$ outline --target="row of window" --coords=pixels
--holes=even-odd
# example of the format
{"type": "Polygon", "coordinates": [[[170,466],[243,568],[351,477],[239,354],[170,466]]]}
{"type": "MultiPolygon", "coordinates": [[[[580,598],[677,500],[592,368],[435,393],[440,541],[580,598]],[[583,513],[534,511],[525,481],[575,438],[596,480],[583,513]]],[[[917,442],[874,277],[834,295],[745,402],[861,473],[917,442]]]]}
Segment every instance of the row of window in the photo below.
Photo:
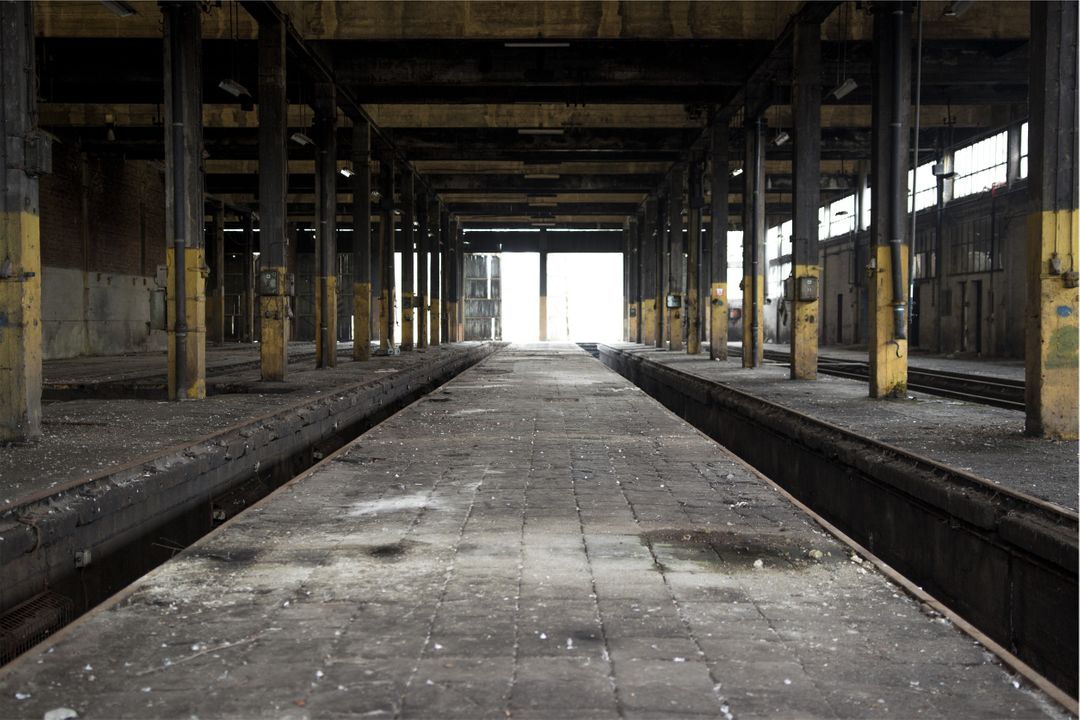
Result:
{"type": "MultiPolygon", "coordinates": [[[[990,189],[1007,181],[1008,155],[1008,131],[1004,131],[958,149],[953,154],[953,179],[952,198],[957,199],[990,189]]],[[[819,209],[819,239],[823,240],[853,232],[858,225],[856,195],[851,194],[819,209]]],[[[908,211],[921,210],[936,204],[937,180],[933,173],[934,160],[908,172],[908,211]]],[[[1020,128],[1019,178],[1028,177],[1028,123],[1024,122],[1020,128]]],[[[870,194],[866,193],[865,214],[861,227],[868,226],[870,207],[870,194]]],[[[790,237],[790,221],[774,229],[785,237],[790,237]]]]}

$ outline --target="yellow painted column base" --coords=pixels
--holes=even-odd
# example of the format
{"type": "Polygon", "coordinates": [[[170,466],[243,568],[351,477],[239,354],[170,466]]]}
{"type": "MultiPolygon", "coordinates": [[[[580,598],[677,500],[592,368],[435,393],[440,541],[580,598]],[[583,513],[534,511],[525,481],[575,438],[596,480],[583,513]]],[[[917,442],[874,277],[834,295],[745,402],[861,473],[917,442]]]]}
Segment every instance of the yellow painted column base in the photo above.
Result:
{"type": "Polygon", "coordinates": [[[441,300],[437,298],[431,302],[429,309],[429,322],[428,326],[429,332],[429,345],[433,347],[440,345],[441,341],[441,300]]]}
{"type": "Polygon", "coordinates": [[[353,283],[353,359],[359,361],[365,361],[370,359],[371,331],[370,319],[371,287],[370,283],[353,283]]]}
{"type": "Polygon", "coordinates": [[[805,301],[798,301],[798,287],[800,278],[812,278],[816,280],[820,277],[820,267],[815,265],[795,265],[794,270],[795,297],[791,300],[792,318],[791,341],[790,348],[791,358],[790,375],[791,379],[815,380],[817,376],[818,348],[819,329],[818,325],[819,309],[819,300],[805,301]]]}
{"type": "Polygon", "coordinates": [[[655,347],[662,349],[666,347],[666,322],[668,314],[666,307],[664,296],[658,296],[655,301],[655,309],[654,320],[655,324],[654,331],[654,343],[655,347]]]}
{"type": "Polygon", "coordinates": [[[175,248],[169,247],[166,251],[167,281],[166,293],[168,309],[167,342],[168,356],[168,395],[170,399],[202,399],[206,397],[205,377],[206,373],[205,350],[206,341],[205,284],[207,270],[204,260],[204,249],[195,247],[185,248],[184,259],[185,294],[184,303],[186,315],[186,381],[184,387],[178,389],[175,367],[177,349],[175,322],[176,315],[175,264],[175,248]]]}
{"type": "Polygon", "coordinates": [[[384,354],[395,352],[394,335],[394,308],[396,299],[393,291],[385,288],[380,292],[380,305],[379,309],[380,323],[380,351],[384,354]]]}
{"type": "Polygon", "coordinates": [[[758,277],[757,304],[757,312],[756,353],[752,353],[751,349],[754,343],[754,334],[753,329],[754,319],[753,304],[751,296],[751,290],[753,283],[753,276],[745,275],[743,281],[742,334],[742,366],[746,368],[761,367],[763,360],[764,346],[764,324],[763,320],[764,298],[764,277],[758,277]]]}
{"type": "Polygon", "coordinates": [[[636,343],[640,341],[640,328],[639,323],[640,307],[640,303],[635,302],[629,304],[628,323],[628,341],[636,343]]]}
{"type": "Polygon", "coordinates": [[[40,235],[39,216],[31,212],[14,211],[0,214],[0,259],[11,260],[12,278],[0,282],[0,372],[0,442],[36,441],[41,435],[42,351],[40,235]]]}
{"type": "Polygon", "coordinates": [[[645,298],[641,304],[641,343],[647,345],[655,345],[656,341],[656,300],[653,298],[645,298]]]}
{"type": "Polygon", "coordinates": [[[447,321],[448,343],[460,342],[462,338],[458,335],[457,314],[457,303],[449,300],[446,304],[447,321]]]}
{"type": "Polygon", "coordinates": [[[1078,210],[1068,209],[1031,213],[1028,218],[1028,296],[1026,314],[1026,429],[1028,433],[1056,439],[1076,439],[1078,435],[1078,349],[1080,337],[1078,326],[1078,287],[1066,288],[1065,273],[1078,271],[1078,210]],[[1060,262],[1060,268],[1051,266],[1060,262]]]}
{"type": "Polygon", "coordinates": [[[414,320],[413,293],[405,292],[402,296],[401,323],[401,339],[400,346],[402,350],[412,350],[414,346],[414,320]]]}
{"type": "Polygon", "coordinates": [[[687,354],[700,354],[700,334],[697,291],[692,293],[688,292],[685,301],[686,303],[684,316],[687,324],[686,350],[687,354]]]}
{"type": "Polygon", "coordinates": [[[727,283],[712,283],[710,290],[710,358],[714,360],[727,360],[728,312],[727,283]]]}
{"type": "MultiPolygon", "coordinates": [[[[869,396],[873,398],[902,398],[907,396],[908,344],[907,339],[896,339],[891,286],[891,258],[889,245],[882,245],[875,248],[876,267],[870,270],[869,337],[869,396]]],[[[902,278],[903,287],[907,287],[908,250],[905,245],[901,250],[902,278]]]]}
{"type": "Polygon", "coordinates": [[[316,336],[316,367],[322,368],[336,366],[337,326],[337,279],[335,275],[327,278],[315,277],[315,302],[314,321],[316,336]],[[327,300],[328,304],[327,315],[325,349],[322,334],[322,285],[325,280],[327,287],[327,300]]]}
{"type": "Polygon", "coordinates": [[[266,381],[283,381],[286,376],[288,360],[287,350],[288,338],[288,299],[285,295],[260,296],[259,301],[261,380],[266,381]]]}
{"type": "Polygon", "coordinates": [[[539,311],[538,315],[539,329],[539,340],[543,342],[548,340],[548,320],[547,297],[542,294],[539,298],[539,311]]]}
{"type": "Polygon", "coordinates": [[[416,344],[418,348],[423,349],[428,346],[429,334],[429,314],[430,310],[429,299],[428,295],[418,295],[420,303],[417,312],[418,327],[416,344]]]}
{"type": "Polygon", "coordinates": [[[670,308],[668,311],[668,348],[672,351],[680,351],[683,349],[682,328],[683,319],[682,308],[670,308]]]}

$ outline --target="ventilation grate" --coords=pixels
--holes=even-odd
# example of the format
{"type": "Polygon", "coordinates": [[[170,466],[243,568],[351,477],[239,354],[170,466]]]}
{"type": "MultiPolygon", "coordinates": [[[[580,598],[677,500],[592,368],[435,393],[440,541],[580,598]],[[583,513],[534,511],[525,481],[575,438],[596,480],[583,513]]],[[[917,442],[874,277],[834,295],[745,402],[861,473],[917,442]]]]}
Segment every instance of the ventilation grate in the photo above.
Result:
{"type": "Polygon", "coordinates": [[[46,591],[26,601],[0,616],[0,664],[5,664],[43,640],[74,619],[74,603],[70,598],[51,591],[46,591]]]}

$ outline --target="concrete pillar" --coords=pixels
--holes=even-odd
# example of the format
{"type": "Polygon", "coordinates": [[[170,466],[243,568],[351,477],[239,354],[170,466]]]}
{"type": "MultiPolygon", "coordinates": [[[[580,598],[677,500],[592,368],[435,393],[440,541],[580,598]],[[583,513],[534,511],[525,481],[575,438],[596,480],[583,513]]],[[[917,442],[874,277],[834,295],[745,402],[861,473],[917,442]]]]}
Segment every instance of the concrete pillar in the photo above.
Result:
{"type": "Polygon", "coordinates": [[[225,263],[225,210],[224,203],[220,201],[211,201],[211,229],[209,246],[206,253],[206,259],[208,267],[206,301],[207,341],[220,344],[224,341],[225,329],[224,269],[225,263]]]}
{"type": "Polygon", "coordinates": [[[819,260],[818,209],[820,205],[821,105],[821,28],[819,23],[800,23],[795,26],[792,94],[794,155],[793,160],[793,252],[792,274],[793,296],[785,299],[791,302],[792,320],[790,351],[790,371],[792,379],[816,379],[819,335],[819,299],[821,270],[819,260]]]}
{"type": "Polygon", "coordinates": [[[621,243],[622,253],[622,333],[621,337],[623,341],[629,341],[629,318],[630,306],[629,289],[630,267],[630,237],[629,218],[625,218],[623,223],[621,243]]]}
{"type": "Polygon", "coordinates": [[[243,239],[242,266],[241,326],[240,333],[240,341],[246,343],[254,342],[255,297],[254,256],[254,239],[253,216],[249,210],[241,214],[242,233],[243,239]]]}
{"type": "Polygon", "coordinates": [[[685,316],[687,324],[687,354],[700,354],[701,331],[700,326],[700,276],[702,213],[704,202],[702,183],[703,165],[700,157],[696,155],[689,162],[687,180],[687,218],[686,251],[687,261],[685,303],[685,316]]]}
{"type": "Polygon", "coordinates": [[[0,195],[0,315],[6,319],[0,329],[0,439],[2,443],[36,441],[41,437],[42,353],[40,227],[37,176],[46,169],[35,151],[43,148],[44,137],[38,134],[36,124],[36,85],[33,4],[21,2],[2,2],[0,7],[0,77],[4,91],[0,103],[0,128],[6,141],[0,144],[0,172],[4,173],[3,191],[0,195]]]}
{"type": "Polygon", "coordinates": [[[452,304],[452,268],[453,244],[451,235],[449,213],[440,202],[439,209],[440,243],[441,304],[440,327],[441,335],[445,343],[454,342],[451,330],[453,309],[452,304]]]}
{"type": "Polygon", "coordinates": [[[205,397],[205,290],[206,272],[203,231],[204,214],[202,164],[201,34],[200,24],[201,10],[196,4],[168,3],[161,6],[164,16],[165,77],[166,233],[168,245],[167,249],[168,383],[170,400],[200,399],[205,397]]]}
{"type": "Polygon", "coordinates": [[[765,248],[764,146],[765,123],[763,117],[747,118],[745,128],[745,148],[743,209],[743,267],[742,364],[743,368],[753,368],[761,365],[763,359],[764,323],[763,325],[765,248]]]}
{"type": "Polygon", "coordinates": [[[428,223],[432,238],[429,244],[430,258],[430,283],[429,320],[428,324],[429,334],[429,345],[434,347],[439,345],[441,341],[441,331],[442,299],[443,293],[441,264],[443,240],[440,208],[437,198],[432,194],[428,206],[428,223]]]}
{"type": "Polygon", "coordinates": [[[659,346],[660,340],[659,320],[662,309],[658,279],[662,264],[659,257],[657,212],[658,204],[656,193],[650,193],[646,199],[644,209],[644,223],[642,259],[642,343],[646,345],[659,346]]]}
{"type": "Polygon", "coordinates": [[[909,166],[909,150],[911,11],[910,3],[887,1],[875,5],[873,46],[872,157],[871,245],[869,280],[869,395],[875,398],[906,397],[908,344],[906,312],[908,279],[907,173],[909,166]]]}
{"type": "Polygon", "coordinates": [[[640,324],[639,320],[641,309],[640,284],[640,266],[641,260],[640,245],[641,225],[637,216],[633,216],[628,221],[628,246],[627,250],[629,259],[628,286],[628,342],[640,343],[640,324]]]}
{"type": "Polygon", "coordinates": [[[1069,1],[1031,2],[1029,165],[1028,189],[1031,202],[1028,221],[1025,379],[1026,383],[1026,428],[1029,433],[1054,438],[1077,438],[1078,423],[1078,272],[1077,149],[1077,3],[1069,1]]]}
{"type": "Polygon", "coordinates": [[[672,300],[667,303],[667,336],[668,348],[672,351],[681,351],[683,347],[686,271],[685,242],[682,217],[683,201],[683,186],[686,167],[680,163],[672,167],[670,178],[670,188],[668,197],[669,257],[669,294],[672,300]]]}
{"type": "Polygon", "coordinates": [[[454,239],[456,250],[454,275],[455,297],[456,302],[455,335],[458,341],[464,341],[465,337],[464,329],[465,315],[464,274],[464,262],[463,228],[460,220],[456,220],[454,227],[454,239]]]}
{"type": "Polygon", "coordinates": [[[548,308],[547,304],[548,282],[548,257],[546,231],[541,229],[539,243],[539,311],[538,315],[539,327],[539,341],[548,341],[548,308]]]}
{"type": "Polygon", "coordinates": [[[414,225],[415,217],[414,177],[412,172],[406,165],[402,170],[402,181],[401,192],[402,200],[401,267],[401,351],[412,350],[414,346],[415,286],[414,261],[415,231],[414,225]]]}
{"type": "Polygon", "coordinates": [[[395,252],[395,159],[388,149],[380,158],[380,182],[381,204],[380,240],[381,282],[380,305],[380,354],[396,354],[397,350],[394,343],[396,284],[394,260],[395,252]]]}
{"type": "Polygon", "coordinates": [[[316,159],[316,276],[315,288],[316,368],[336,367],[337,326],[336,223],[337,206],[336,179],[338,175],[336,155],[336,93],[332,83],[319,83],[316,88],[315,141],[317,146],[316,159]]]}
{"type": "Polygon", "coordinates": [[[428,197],[426,191],[422,187],[416,200],[417,217],[419,224],[417,232],[417,294],[416,298],[417,312],[417,337],[416,344],[418,348],[423,349],[427,347],[428,341],[428,312],[429,308],[428,267],[429,248],[428,197]]]}
{"type": "Polygon", "coordinates": [[[710,358],[714,360],[727,360],[728,325],[727,250],[729,175],[728,146],[729,122],[725,119],[712,126],[710,141],[711,165],[711,240],[709,309],[710,315],[710,358]]]}
{"type": "Polygon", "coordinates": [[[351,158],[352,167],[353,265],[353,360],[363,361],[370,359],[372,269],[371,248],[371,179],[370,124],[365,118],[355,118],[353,124],[351,158]]]}
{"type": "Polygon", "coordinates": [[[288,130],[285,79],[286,71],[285,24],[276,19],[260,16],[258,32],[259,85],[258,92],[258,145],[259,161],[258,184],[260,235],[259,279],[257,285],[260,335],[261,378],[265,381],[281,381],[285,379],[288,361],[289,315],[288,279],[286,253],[288,242],[286,231],[287,155],[288,130]]]}

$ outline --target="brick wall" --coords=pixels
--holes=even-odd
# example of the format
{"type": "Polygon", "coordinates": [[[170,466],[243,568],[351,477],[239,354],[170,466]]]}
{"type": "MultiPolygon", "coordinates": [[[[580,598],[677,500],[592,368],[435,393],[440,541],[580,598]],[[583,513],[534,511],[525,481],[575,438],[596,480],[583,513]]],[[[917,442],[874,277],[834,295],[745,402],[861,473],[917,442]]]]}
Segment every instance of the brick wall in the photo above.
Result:
{"type": "Polygon", "coordinates": [[[149,329],[149,298],[157,265],[165,263],[165,217],[164,180],[158,163],[86,156],[72,145],[54,145],[53,173],[42,178],[40,185],[44,358],[113,354],[164,349],[164,334],[149,329]]]}
{"type": "Polygon", "coordinates": [[[83,269],[87,271],[147,276],[153,276],[156,267],[165,261],[165,220],[164,179],[158,163],[86,156],[73,146],[58,144],[54,148],[53,173],[43,177],[40,184],[42,261],[45,266],[83,269]],[[85,220],[83,210],[84,197],[86,205],[85,220]]]}

